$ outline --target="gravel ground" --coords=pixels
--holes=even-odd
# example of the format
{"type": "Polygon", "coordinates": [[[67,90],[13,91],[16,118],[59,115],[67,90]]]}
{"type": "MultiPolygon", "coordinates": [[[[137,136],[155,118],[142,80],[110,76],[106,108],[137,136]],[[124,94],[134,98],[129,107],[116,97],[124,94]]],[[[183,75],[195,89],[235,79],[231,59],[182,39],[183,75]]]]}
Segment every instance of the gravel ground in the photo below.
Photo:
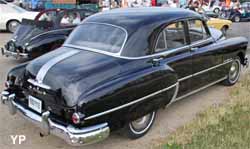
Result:
{"type": "MultiPolygon", "coordinates": [[[[177,102],[173,104],[167,108],[158,111],[156,121],[154,125],[151,130],[145,137],[135,140],[130,140],[122,136],[117,133],[112,133],[110,137],[106,140],[102,142],[88,146],[80,147],[78,148],[95,149],[115,149],[119,148],[121,149],[146,148],[150,148],[154,145],[162,141],[168,135],[176,129],[181,126],[193,119],[199,112],[207,108],[208,106],[221,104],[227,100],[228,94],[228,88],[220,85],[216,85],[194,95],[177,102]]],[[[39,130],[31,124],[18,116],[10,116],[7,107],[0,105],[0,148],[3,149],[35,149],[45,148],[50,149],[59,148],[68,149],[73,148],[65,143],[65,142],[56,137],[52,136],[45,137],[41,138],[39,135],[39,130]],[[13,145],[10,135],[26,135],[26,141],[19,145],[13,145]]],[[[9,58],[5,58],[0,55],[0,90],[3,90],[3,86],[8,69],[22,62],[9,58]]],[[[232,29],[229,31],[228,36],[233,37],[239,35],[247,37],[250,43],[250,23],[238,23],[232,25],[232,29]]],[[[0,32],[0,47],[2,47],[4,43],[10,39],[11,35],[5,32],[0,32]]]]}

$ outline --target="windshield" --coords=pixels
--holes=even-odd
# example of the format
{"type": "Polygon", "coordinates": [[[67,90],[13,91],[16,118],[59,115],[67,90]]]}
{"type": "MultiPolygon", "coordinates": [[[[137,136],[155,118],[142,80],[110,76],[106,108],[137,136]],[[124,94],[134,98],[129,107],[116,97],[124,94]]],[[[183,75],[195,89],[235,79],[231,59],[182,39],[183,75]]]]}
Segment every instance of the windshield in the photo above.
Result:
{"type": "Polygon", "coordinates": [[[89,23],[85,23],[83,24],[78,26],[72,33],[69,37],[66,42],[66,44],[70,44],[72,45],[95,49],[107,52],[116,53],[120,52],[122,48],[127,36],[126,31],[120,28],[121,27],[116,27],[112,25],[105,24],[89,23]]]}

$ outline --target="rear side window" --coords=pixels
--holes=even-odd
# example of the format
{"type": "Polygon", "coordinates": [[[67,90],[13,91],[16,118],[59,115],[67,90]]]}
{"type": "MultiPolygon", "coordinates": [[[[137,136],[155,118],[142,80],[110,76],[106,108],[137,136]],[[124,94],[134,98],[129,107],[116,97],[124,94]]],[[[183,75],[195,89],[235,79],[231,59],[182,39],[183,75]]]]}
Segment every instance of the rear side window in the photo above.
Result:
{"type": "Polygon", "coordinates": [[[155,48],[155,52],[161,52],[161,51],[173,49],[182,47],[186,45],[186,42],[184,28],[184,23],[182,22],[176,22],[178,23],[174,23],[170,24],[165,28],[163,30],[159,35],[157,40],[155,48]]]}
{"type": "Polygon", "coordinates": [[[205,29],[203,22],[200,20],[189,20],[188,22],[189,32],[190,42],[192,43],[202,40],[209,38],[210,36],[205,29]]]}

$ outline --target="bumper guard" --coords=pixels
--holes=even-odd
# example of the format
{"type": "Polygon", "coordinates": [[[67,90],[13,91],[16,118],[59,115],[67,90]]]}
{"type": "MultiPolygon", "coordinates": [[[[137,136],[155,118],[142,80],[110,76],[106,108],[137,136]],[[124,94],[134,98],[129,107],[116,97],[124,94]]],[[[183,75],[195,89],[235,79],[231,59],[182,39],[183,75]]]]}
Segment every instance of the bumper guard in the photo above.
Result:
{"type": "Polygon", "coordinates": [[[17,59],[25,59],[29,58],[29,55],[25,53],[16,52],[12,52],[5,49],[6,48],[1,48],[1,51],[2,55],[6,56],[7,57],[11,56],[12,57],[16,58],[17,59]]]}

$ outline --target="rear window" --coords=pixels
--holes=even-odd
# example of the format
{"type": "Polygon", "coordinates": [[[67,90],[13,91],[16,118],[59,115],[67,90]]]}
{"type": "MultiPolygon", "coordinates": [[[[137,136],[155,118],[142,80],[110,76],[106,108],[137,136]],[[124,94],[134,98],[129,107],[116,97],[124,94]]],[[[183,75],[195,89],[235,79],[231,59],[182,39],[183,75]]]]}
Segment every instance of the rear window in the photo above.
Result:
{"type": "Polygon", "coordinates": [[[126,31],[122,29],[122,28],[107,24],[86,23],[83,24],[78,26],[72,33],[67,40],[66,43],[67,44],[78,46],[95,49],[102,51],[114,53],[119,53],[122,48],[127,36],[126,31]]]}

